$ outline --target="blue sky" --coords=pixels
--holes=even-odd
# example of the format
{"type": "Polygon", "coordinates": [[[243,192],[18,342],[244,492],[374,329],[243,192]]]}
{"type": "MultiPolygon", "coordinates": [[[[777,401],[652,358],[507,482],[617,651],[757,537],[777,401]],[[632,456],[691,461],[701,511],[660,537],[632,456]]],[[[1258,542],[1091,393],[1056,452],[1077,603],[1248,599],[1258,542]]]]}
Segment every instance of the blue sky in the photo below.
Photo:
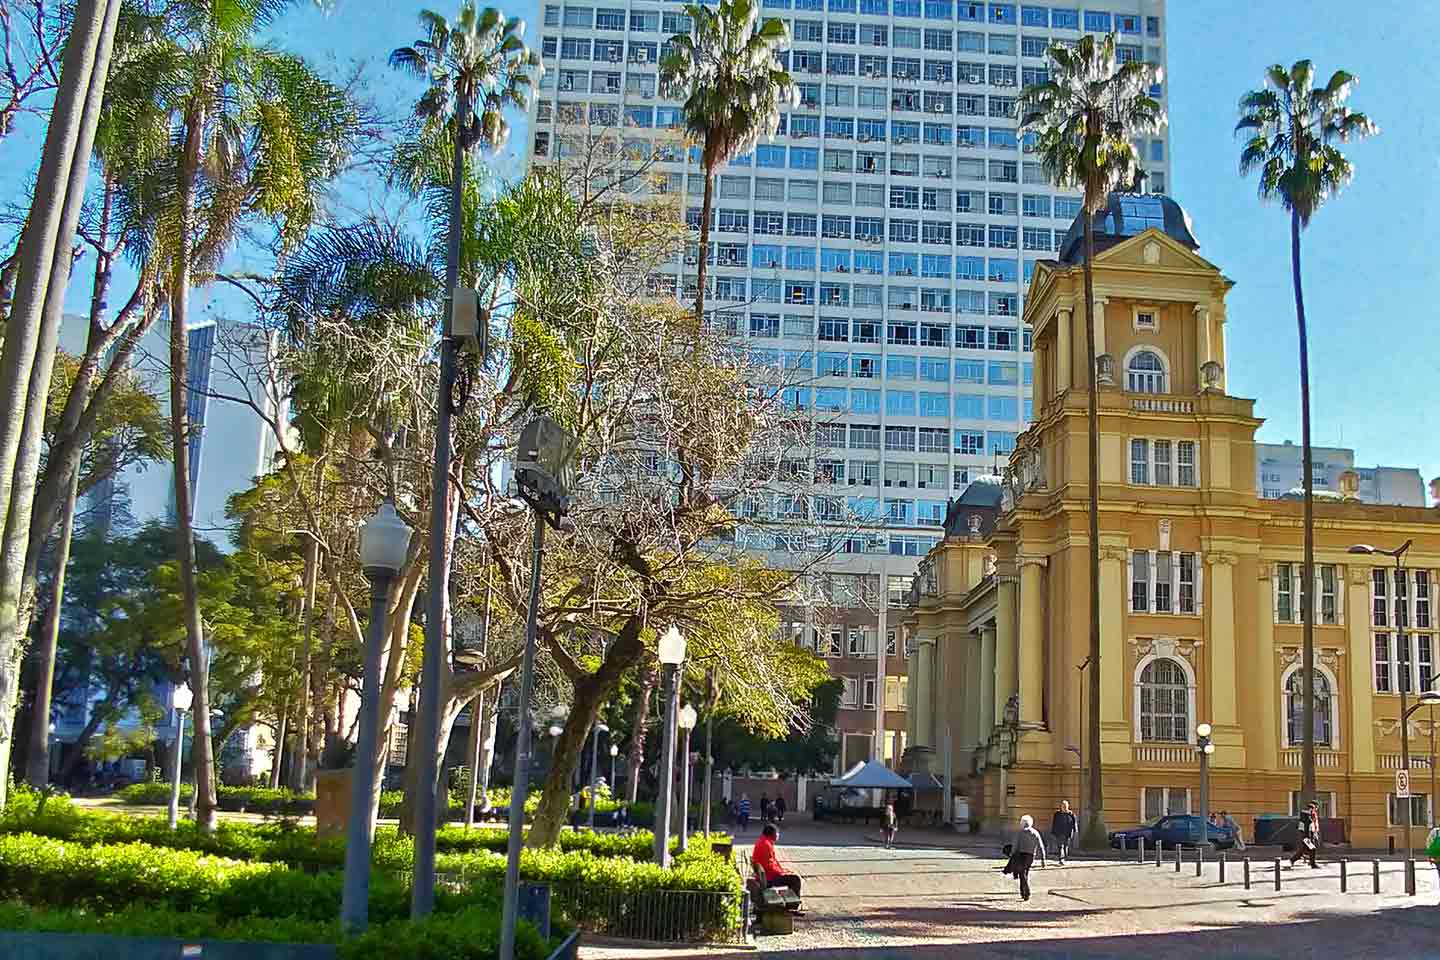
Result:
{"type": "MultiPolygon", "coordinates": [[[[1301,241],[1310,338],[1314,443],[1354,446],[1361,464],[1417,466],[1426,479],[1440,474],[1440,444],[1427,432],[1436,425],[1427,403],[1440,356],[1424,332],[1414,335],[1436,286],[1436,258],[1427,252],[1440,222],[1440,194],[1435,186],[1437,129],[1427,115],[1440,94],[1440,76],[1425,66],[1440,60],[1440,34],[1418,27],[1416,5],[1394,1],[1363,4],[1316,0],[1298,17],[1293,5],[1236,0],[1174,0],[1168,25],[1173,194],[1190,212],[1203,255],[1219,265],[1236,284],[1228,302],[1229,390],[1256,399],[1263,441],[1299,440],[1297,347],[1289,258],[1288,218],[1278,206],[1259,204],[1253,184],[1236,173],[1235,104],[1242,92],[1261,83],[1265,65],[1309,57],[1324,76],[1341,65],[1360,78],[1351,102],[1381,125],[1380,137],[1347,148],[1358,175],[1346,192],[1317,215],[1301,241]]],[[[403,106],[415,85],[384,67],[388,50],[415,38],[417,5],[370,0],[334,0],[330,11],[300,10],[277,25],[275,40],[342,74],[357,59],[367,61],[372,97],[403,106]]],[[[0,184],[15,185],[32,165],[36,139],[17,135],[0,147],[0,184]]],[[[508,149],[494,161],[501,172],[518,173],[527,132],[518,124],[508,149]]],[[[529,21],[531,39],[538,38],[538,2],[503,8],[529,21]]],[[[441,13],[454,13],[443,0],[432,5],[441,13]]]]}

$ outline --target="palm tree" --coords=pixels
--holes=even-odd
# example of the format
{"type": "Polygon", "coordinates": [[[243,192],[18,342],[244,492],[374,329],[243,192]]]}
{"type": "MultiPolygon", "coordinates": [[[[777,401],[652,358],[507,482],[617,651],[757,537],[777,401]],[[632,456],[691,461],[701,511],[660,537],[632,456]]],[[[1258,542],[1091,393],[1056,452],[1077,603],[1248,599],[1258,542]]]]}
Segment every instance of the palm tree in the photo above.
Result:
{"type": "Polygon", "coordinates": [[[1239,103],[1240,118],[1234,132],[1247,138],[1238,165],[1242,177],[1259,170],[1258,195],[1263,202],[1277,199],[1290,214],[1292,280],[1298,326],[1304,504],[1302,620],[1303,624],[1303,727],[1302,804],[1315,795],[1313,586],[1314,582],[1313,488],[1307,322],[1303,297],[1299,237],[1317,210],[1353,178],[1352,165],[1334,144],[1373,135],[1379,128],[1363,114],[1351,111],[1345,103],[1356,81],[1353,75],[1337,69],[1323,88],[1314,88],[1314,64],[1309,60],[1299,60],[1289,70],[1278,64],[1267,68],[1264,87],[1244,94],[1239,103]]]}
{"type": "MultiPolygon", "coordinates": [[[[390,64],[429,82],[415,109],[431,136],[446,131],[453,145],[445,291],[454,299],[459,293],[466,154],[475,147],[494,149],[502,145],[510,130],[504,114],[505,106],[527,107],[533,73],[542,70],[540,58],[523,43],[524,22],[506,18],[493,7],[478,13],[473,0],[463,0],[455,25],[430,10],[422,10],[419,18],[427,35],[413,45],[392,51],[390,64]]],[[[417,917],[429,914],[433,903],[436,811],[443,666],[441,660],[447,625],[447,588],[434,586],[427,594],[426,641],[423,654],[419,740],[421,749],[418,777],[416,857],[412,912],[417,917]]],[[[431,508],[429,566],[432,584],[448,576],[450,539],[455,525],[448,515],[451,474],[451,425],[457,349],[447,316],[441,350],[431,508]]]]}
{"type": "Polygon", "coordinates": [[[356,113],[346,93],[314,73],[302,59],[262,44],[258,38],[290,4],[288,0],[176,0],[158,15],[164,22],[143,49],[136,50],[113,81],[112,108],[138,118],[133,128],[143,144],[172,144],[157,162],[131,171],[116,163],[121,202],[133,222],[145,224],[147,246],[136,251],[152,257],[170,318],[170,403],[177,550],[193,705],[197,819],[204,829],[214,829],[215,798],[206,655],[196,579],[190,444],[188,348],[189,290],[215,273],[247,220],[268,223],[283,246],[292,246],[304,235],[319,207],[321,191],[347,160],[356,127],[356,113]]]}
{"type": "Polygon", "coordinates": [[[1081,190],[1084,246],[1083,266],[1087,344],[1090,613],[1090,643],[1088,741],[1090,745],[1090,771],[1083,843],[1090,849],[1109,844],[1104,821],[1100,751],[1101,737],[1101,676],[1098,502],[1099,498],[1097,381],[1092,260],[1094,253],[1093,216],[1103,208],[1111,191],[1132,186],[1143,176],[1132,137],[1157,131],[1165,122],[1164,110],[1150,94],[1151,85],[1159,81],[1159,67],[1137,61],[1117,62],[1115,34],[1098,39],[1087,35],[1073,47],[1056,43],[1049,48],[1050,72],[1045,82],[1025,87],[1018,101],[1022,129],[1038,134],[1037,150],[1048,177],[1057,187],[1081,190]]]}
{"type": "Polygon", "coordinates": [[[694,26],[691,32],[673,35],[660,65],[661,95],[684,101],[687,134],[702,146],[701,164],[705,179],[699,231],[699,255],[695,314],[698,321],[703,319],[708,249],[715,171],[723,164],[753,149],[762,137],[772,137],[778,128],[780,103],[794,103],[799,93],[790,74],[778,65],[777,53],[789,45],[790,33],[784,21],[772,18],[759,23],[760,9],[756,0],[721,0],[716,8],[692,3],[683,8],[694,26]]]}

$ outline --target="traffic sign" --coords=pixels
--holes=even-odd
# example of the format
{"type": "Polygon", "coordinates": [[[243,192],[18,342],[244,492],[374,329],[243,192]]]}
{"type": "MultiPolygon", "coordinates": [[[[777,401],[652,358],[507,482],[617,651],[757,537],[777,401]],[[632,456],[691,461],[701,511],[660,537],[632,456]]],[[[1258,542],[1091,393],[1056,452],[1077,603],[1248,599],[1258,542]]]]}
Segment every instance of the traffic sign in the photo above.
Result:
{"type": "Polygon", "coordinates": [[[1410,773],[1408,769],[1398,769],[1395,774],[1395,794],[1398,799],[1408,799],[1410,796],[1410,773]]]}

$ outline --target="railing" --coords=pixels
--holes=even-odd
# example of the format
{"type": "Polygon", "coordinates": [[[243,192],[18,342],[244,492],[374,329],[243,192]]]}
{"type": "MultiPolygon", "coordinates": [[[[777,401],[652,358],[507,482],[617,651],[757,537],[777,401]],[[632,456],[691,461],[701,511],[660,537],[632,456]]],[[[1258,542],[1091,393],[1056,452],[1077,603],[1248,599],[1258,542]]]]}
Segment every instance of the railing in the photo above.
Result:
{"type": "Polygon", "coordinates": [[[1137,744],[1135,748],[1135,763],[1142,764],[1176,766],[1198,766],[1198,755],[1194,746],[1189,744],[1160,745],[1154,744],[1137,744]]]}
{"type": "MultiPolygon", "coordinates": [[[[1317,768],[1336,769],[1342,767],[1340,754],[1332,751],[1322,750],[1317,750],[1315,756],[1315,764],[1317,768]]],[[[1281,752],[1281,763],[1283,767],[1299,769],[1303,767],[1303,751],[1299,749],[1288,749],[1281,752]]]]}
{"type": "MultiPolygon", "coordinates": [[[[1395,770],[1402,769],[1402,756],[1398,754],[1381,754],[1379,758],[1381,770],[1395,770]]],[[[1430,764],[1428,755],[1423,756],[1412,750],[1410,757],[1410,765],[1411,769],[1423,768],[1428,770],[1430,764]]]]}
{"type": "MultiPolygon", "coordinates": [[[[748,894],[743,892],[667,890],[632,890],[595,883],[573,882],[541,883],[549,888],[550,922],[576,928],[589,934],[624,939],[666,943],[744,944],[746,940],[745,918],[748,913],[748,894]]],[[[437,887],[458,891],[474,885],[497,885],[494,877],[441,872],[436,874],[437,887]]],[[[407,871],[394,874],[408,885],[414,876],[407,871]]]]}
{"type": "Polygon", "coordinates": [[[591,934],[650,942],[740,944],[745,942],[745,915],[747,911],[747,894],[711,891],[659,890],[631,890],[584,883],[557,883],[552,886],[552,916],[558,922],[571,924],[591,934]]]}
{"type": "Polygon", "coordinates": [[[1131,402],[1131,407],[1133,411],[1144,412],[1180,413],[1190,414],[1194,412],[1194,401],[1186,399],[1176,399],[1160,397],[1132,397],[1131,402]]]}

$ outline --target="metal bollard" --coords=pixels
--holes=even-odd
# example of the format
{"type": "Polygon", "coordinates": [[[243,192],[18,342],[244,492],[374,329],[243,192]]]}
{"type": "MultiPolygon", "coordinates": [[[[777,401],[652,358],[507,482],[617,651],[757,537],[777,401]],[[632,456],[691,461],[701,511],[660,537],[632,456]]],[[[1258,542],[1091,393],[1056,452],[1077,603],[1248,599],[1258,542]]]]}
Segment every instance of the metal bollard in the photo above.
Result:
{"type": "Polygon", "coordinates": [[[1281,890],[1281,858],[1275,858],[1273,862],[1274,872],[1274,888],[1277,892],[1281,890]]]}
{"type": "Polygon", "coordinates": [[[1342,893],[1346,893],[1348,889],[1348,879],[1347,875],[1348,869],[1348,860],[1342,857],[1339,862],[1340,870],[1340,889],[1342,893]]]}
{"type": "Polygon", "coordinates": [[[1219,881],[1222,885],[1226,883],[1226,875],[1227,859],[1223,852],[1219,854],[1218,861],[1219,881]]]}
{"type": "Polygon", "coordinates": [[[1405,893],[1410,896],[1415,896],[1417,888],[1417,879],[1414,861],[1406,861],[1404,865],[1405,893]]]}
{"type": "Polygon", "coordinates": [[[1138,862],[1143,865],[1145,862],[1145,844],[1144,837],[1140,836],[1138,839],[1138,862]]]}
{"type": "Polygon", "coordinates": [[[1163,843],[1157,842],[1155,848],[1155,865],[1158,869],[1162,865],[1163,849],[1163,843]]]}
{"type": "Polygon", "coordinates": [[[1182,868],[1183,850],[1182,844],[1177,843],[1175,849],[1175,857],[1174,862],[1175,868],[1175,872],[1180,873],[1182,868]]]}
{"type": "Polygon", "coordinates": [[[1247,856],[1243,861],[1243,877],[1244,889],[1251,890],[1251,861],[1247,856]]]}
{"type": "Polygon", "coordinates": [[[1372,879],[1373,893],[1378,895],[1381,891],[1380,870],[1380,860],[1372,860],[1372,879]]]}
{"type": "Polygon", "coordinates": [[[1196,848],[1195,871],[1196,877],[1203,877],[1204,855],[1204,848],[1202,844],[1196,848]]]}

